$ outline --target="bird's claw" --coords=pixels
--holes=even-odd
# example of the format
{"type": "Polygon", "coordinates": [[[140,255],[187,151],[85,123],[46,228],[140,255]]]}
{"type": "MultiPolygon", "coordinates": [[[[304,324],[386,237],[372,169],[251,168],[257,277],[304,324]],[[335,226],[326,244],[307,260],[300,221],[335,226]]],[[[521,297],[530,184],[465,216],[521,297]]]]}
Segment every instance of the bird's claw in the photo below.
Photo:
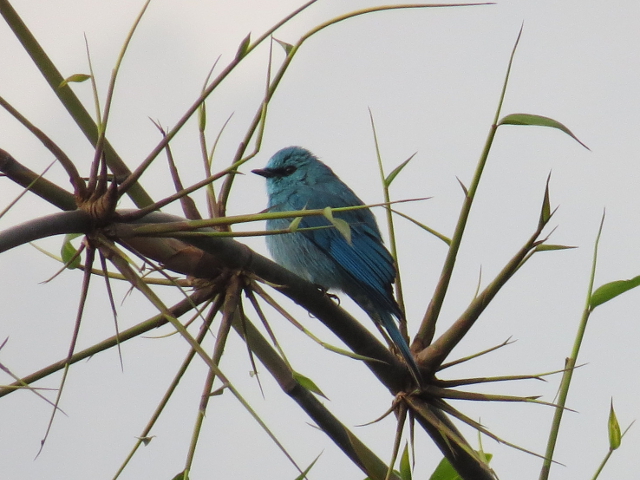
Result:
{"type": "Polygon", "coordinates": [[[327,288],[321,285],[315,283],[315,287],[324,295],[325,295],[335,301],[338,305],[339,307],[340,303],[340,299],[337,295],[330,293],[329,293],[327,288]]]}

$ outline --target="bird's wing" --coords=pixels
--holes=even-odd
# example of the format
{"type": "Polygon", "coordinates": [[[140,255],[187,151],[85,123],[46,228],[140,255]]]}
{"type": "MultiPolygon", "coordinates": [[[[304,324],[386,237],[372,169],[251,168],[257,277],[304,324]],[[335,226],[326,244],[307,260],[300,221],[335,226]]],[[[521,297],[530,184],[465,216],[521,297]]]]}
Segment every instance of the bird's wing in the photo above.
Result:
{"type": "MultiPolygon", "coordinates": [[[[298,227],[330,227],[313,230],[308,230],[300,232],[339,265],[352,277],[353,281],[367,292],[369,297],[381,303],[387,311],[397,316],[400,312],[392,296],[391,287],[396,275],[393,259],[383,244],[372,213],[367,209],[344,212],[334,212],[332,216],[347,221],[351,230],[351,244],[337,229],[332,227],[331,222],[323,216],[304,217],[298,227]]],[[[289,201],[297,209],[322,209],[328,206],[337,207],[361,205],[361,201],[351,192],[341,192],[340,196],[323,191],[314,192],[311,188],[306,196],[290,196],[289,201]]]]}

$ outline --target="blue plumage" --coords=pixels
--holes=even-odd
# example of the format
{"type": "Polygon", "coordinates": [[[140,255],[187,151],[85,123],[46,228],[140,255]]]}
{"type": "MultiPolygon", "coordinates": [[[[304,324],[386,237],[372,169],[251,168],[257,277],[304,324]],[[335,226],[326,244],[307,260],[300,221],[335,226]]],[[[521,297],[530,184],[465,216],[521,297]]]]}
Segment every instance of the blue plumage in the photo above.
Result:
{"type": "MultiPolygon", "coordinates": [[[[348,222],[351,232],[351,243],[323,216],[304,217],[298,227],[330,227],[286,234],[266,236],[267,245],[276,262],[311,282],[327,288],[343,291],[351,297],[378,325],[382,325],[393,342],[397,346],[418,382],[420,375],[409,348],[399,330],[395,320],[404,317],[393,296],[392,287],[396,273],[393,259],[384,246],[373,213],[368,208],[342,212],[333,212],[334,217],[348,222]]],[[[266,168],[252,171],[266,177],[270,212],[364,205],[354,192],[336,176],[330,168],[320,161],[310,152],[300,147],[287,147],[277,152],[269,161],[266,168]]],[[[291,219],[267,220],[267,230],[288,229],[291,219]]]]}

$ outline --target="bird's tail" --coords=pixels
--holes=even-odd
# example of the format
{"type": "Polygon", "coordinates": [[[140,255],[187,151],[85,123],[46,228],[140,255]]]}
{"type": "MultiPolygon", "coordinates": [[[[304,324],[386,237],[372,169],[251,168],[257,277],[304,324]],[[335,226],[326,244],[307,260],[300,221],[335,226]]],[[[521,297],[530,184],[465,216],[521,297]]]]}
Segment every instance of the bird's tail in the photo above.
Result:
{"type": "Polygon", "coordinates": [[[422,384],[422,377],[418,367],[411,353],[409,346],[399,330],[397,322],[394,317],[398,317],[402,315],[399,308],[391,296],[389,302],[382,304],[372,301],[370,296],[362,293],[363,292],[353,289],[346,292],[371,318],[375,324],[382,326],[387,333],[392,342],[400,352],[418,386],[422,384]],[[393,307],[393,314],[389,309],[393,307]]]}
{"type": "Polygon", "coordinates": [[[421,375],[407,342],[402,335],[395,321],[391,316],[391,315],[385,312],[380,318],[380,322],[385,329],[393,343],[397,347],[409,368],[413,377],[419,386],[422,382],[421,375]]]}

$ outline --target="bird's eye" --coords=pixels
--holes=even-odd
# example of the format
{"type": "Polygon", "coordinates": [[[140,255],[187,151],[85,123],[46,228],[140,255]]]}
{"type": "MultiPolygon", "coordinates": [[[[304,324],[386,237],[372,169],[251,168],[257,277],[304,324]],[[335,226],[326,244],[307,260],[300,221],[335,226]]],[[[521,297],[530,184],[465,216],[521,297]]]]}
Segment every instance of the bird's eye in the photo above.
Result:
{"type": "Polygon", "coordinates": [[[288,176],[292,174],[296,171],[296,167],[294,166],[286,166],[282,171],[285,176],[288,176]]]}

